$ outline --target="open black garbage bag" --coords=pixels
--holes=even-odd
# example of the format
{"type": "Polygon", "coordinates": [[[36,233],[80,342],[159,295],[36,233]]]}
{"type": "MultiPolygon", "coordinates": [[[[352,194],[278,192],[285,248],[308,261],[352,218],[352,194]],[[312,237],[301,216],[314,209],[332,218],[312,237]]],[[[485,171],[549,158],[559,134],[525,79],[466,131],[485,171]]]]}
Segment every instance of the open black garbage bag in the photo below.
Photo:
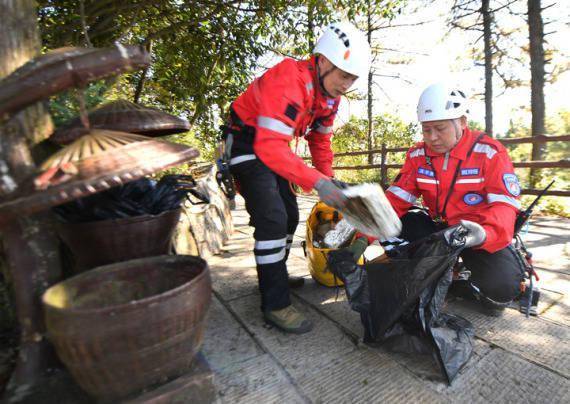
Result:
{"type": "Polygon", "coordinates": [[[209,197],[196,190],[196,184],[192,176],[178,175],[166,175],[157,182],[148,178],[144,178],[86,197],[53,208],[54,212],[66,223],[83,223],[111,219],[117,219],[145,215],[157,215],[163,212],[179,208],[187,197],[192,203],[209,203],[209,197]],[[189,198],[189,194],[193,195],[194,200],[189,198]]]}
{"type": "Polygon", "coordinates": [[[452,277],[452,269],[461,251],[464,247],[467,231],[461,224],[406,245],[397,247],[387,252],[387,256],[377,261],[361,266],[355,264],[351,252],[340,250],[329,253],[329,267],[344,283],[348,299],[352,309],[360,313],[365,332],[364,342],[380,342],[389,349],[409,353],[433,353],[449,383],[454,379],[458,372],[471,356],[473,345],[473,327],[467,320],[441,311],[452,277]]]}

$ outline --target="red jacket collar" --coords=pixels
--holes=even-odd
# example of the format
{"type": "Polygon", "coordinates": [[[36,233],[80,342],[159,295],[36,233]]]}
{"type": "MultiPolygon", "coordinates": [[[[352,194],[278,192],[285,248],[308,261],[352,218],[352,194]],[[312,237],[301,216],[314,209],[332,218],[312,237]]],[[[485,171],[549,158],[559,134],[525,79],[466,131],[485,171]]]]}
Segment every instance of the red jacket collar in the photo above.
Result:
{"type": "Polygon", "coordinates": [[[324,95],[321,89],[320,84],[318,78],[317,64],[317,59],[315,55],[313,55],[307,60],[301,61],[311,74],[313,85],[318,103],[322,104],[325,106],[327,105],[327,101],[331,100],[331,104],[334,101],[339,102],[341,97],[334,98],[330,98],[324,95]]]}

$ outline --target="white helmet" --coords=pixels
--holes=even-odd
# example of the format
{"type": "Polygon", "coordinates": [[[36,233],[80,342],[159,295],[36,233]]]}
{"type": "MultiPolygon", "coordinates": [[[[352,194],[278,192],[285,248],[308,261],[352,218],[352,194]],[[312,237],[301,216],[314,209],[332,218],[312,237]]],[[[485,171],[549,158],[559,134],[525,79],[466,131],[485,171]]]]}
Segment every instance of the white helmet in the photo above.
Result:
{"type": "Polygon", "coordinates": [[[417,110],[418,120],[422,122],[453,119],[459,118],[465,116],[469,113],[468,106],[468,100],[465,94],[461,89],[442,83],[438,83],[429,86],[424,90],[419,99],[417,110]]]}
{"type": "Polygon", "coordinates": [[[319,39],[313,51],[313,54],[320,54],[324,56],[338,68],[346,72],[360,77],[368,74],[370,59],[370,46],[364,34],[349,22],[340,22],[330,24],[319,39]]]}

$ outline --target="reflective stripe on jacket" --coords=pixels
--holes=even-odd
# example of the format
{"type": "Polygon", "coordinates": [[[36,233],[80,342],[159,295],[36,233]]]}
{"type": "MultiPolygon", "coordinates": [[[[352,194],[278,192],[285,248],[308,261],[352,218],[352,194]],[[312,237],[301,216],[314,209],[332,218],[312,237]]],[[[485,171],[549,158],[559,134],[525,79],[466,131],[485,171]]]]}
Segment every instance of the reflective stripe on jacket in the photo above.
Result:
{"type": "MultiPolygon", "coordinates": [[[[232,105],[235,112],[245,124],[255,128],[252,159],[256,156],[273,171],[282,177],[300,186],[306,191],[311,190],[320,178],[333,176],[332,165],[333,155],[330,143],[334,119],[338,108],[340,97],[334,99],[325,97],[318,89],[318,85],[315,64],[316,60],[313,56],[310,60],[300,61],[286,59],[270,69],[250,84],[246,91],[237,98],[232,105]],[[310,167],[290,149],[289,142],[303,136],[307,140],[315,169],[310,167]]],[[[232,160],[238,157],[232,154],[232,160]]]]}
{"type": "Polygon", "coordinates": [[[443,211],[443,206],[458,163],[462,163],[448,203],[444,218],[450,226],[456,224],[462,219],[480,223],[486,230],[487,238],[481,248],[489,252],[495,252],[510,244],[513,237],[515,216],[520,208],[519,198],[520,186],[507,151],[501,143],[487,136],[483,136],[474,146],[470,157],[468,152],[478,136],[467,128],[458,144],[450,151],[447,160],[445,154],[436,154],[422,142],[418,143],[407,152],[405,164],[386,194],[400,218],[421,196],[424,204],[429,210],[433,219],[436,215],[436,197],[439,202],[439,209],[443,211]]]}

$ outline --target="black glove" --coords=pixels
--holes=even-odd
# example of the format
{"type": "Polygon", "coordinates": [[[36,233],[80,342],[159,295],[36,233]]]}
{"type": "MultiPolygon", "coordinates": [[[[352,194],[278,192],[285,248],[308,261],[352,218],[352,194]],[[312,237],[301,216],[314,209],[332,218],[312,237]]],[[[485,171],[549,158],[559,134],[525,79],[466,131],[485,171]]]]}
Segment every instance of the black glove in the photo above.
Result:
{"type": "Polygon", "coordinates": [[[336,209],[342,209],[345,205],[347,201],[346,197],[342,191],[342,189],[335,185],[331,180],[325,179],[319,179],[316,184],[315,187],[318,193],[320,200],[329,206],[336,209]]]}
{"type": "Polygon", "coordinates": [[[344,276],[351,273],[355,270],[356,266],[356,262],[351,251],[346,248],[335,250],[330,251],[327,255],[327,262],[329,270],[336,276],[341,279],[344,279],[344,276]]]}

